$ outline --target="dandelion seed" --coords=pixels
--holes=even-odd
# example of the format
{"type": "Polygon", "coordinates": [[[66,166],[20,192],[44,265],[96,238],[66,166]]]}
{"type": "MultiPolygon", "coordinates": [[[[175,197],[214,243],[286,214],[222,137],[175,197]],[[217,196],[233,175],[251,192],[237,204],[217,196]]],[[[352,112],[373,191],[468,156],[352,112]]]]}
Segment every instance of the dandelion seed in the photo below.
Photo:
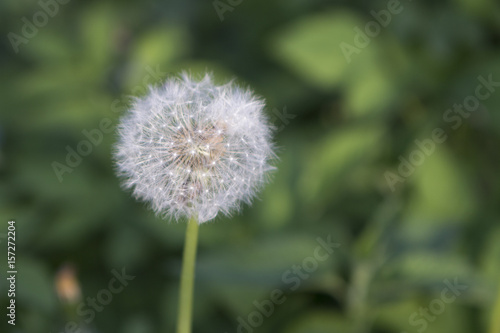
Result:
{"type": "Polygon", "coordinates": [[[165,217],[182,218],[196,217],[200,223],[213,219],[219,213],[229,215],[240,208],[241,202],[250,202],[260,187],[266,182],[268,172],[275,168],[271,164],[275,157],[271,140],[271,130],[263,113],[264,103],[249,90],[230,83],[220,86],[213,85],[211,75],[206,75],[201,81],[197,81],[185,74],[180,77],[167,80],[162,87],[150,87],[148,95],[136,99],[128,113],[123,117],[119,126],[119,139],[115,154],[119,174],[124,178],[124,187],[131,189],[135,197],[150,203],[155,212],[165,217]]]}

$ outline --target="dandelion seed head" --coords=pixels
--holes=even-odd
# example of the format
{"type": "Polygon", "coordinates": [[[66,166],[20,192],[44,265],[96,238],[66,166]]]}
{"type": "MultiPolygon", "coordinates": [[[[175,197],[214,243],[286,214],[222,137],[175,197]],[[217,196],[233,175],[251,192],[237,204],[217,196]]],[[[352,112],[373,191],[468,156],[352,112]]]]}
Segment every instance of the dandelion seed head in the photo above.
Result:
{"type": "Polygon", "coordinates": [[[268,178],[269,172],[274,169],[272,163],[275,157],[271,140],[271,129],[263,112],[264,102],[250,91],[231,83],[215,86],[209,74],[199,81],[184,73],[180,78],[171,78],[159,87],[150,87],[148,94],[135,100],[127,114],[122,118],[119,127],[119,138],[115,152],[118,172],[124,179],[124,187],[130,189],[136,198],[150,203],[156,213],[177,219],[195,216],[200,223],[211,220],[219,213],[229,215],[240,208],[241,202],[249,203],[268,178]]]}

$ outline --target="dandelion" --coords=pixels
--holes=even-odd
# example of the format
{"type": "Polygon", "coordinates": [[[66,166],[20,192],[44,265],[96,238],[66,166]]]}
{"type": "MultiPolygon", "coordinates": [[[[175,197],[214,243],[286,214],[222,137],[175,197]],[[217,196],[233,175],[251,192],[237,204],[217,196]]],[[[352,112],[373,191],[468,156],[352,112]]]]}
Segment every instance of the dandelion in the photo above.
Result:
{"type": "Polygon", "coordinates": [[[119,141],[116,147],[115,157],[119,174],[124,180],[124,188],[131,189],[135,198],[149,203],[155,212],[165,218],[189,219],[184,252],[181,286],[178,332],[190,332],[191,310],[198,225],[213,219],[220,213],[227,215],[239,210],[242,202],[250,204],[256,193],[268,179],[269,171],[273,170],[272,162],[275,157],[271,140],[271,129],[263,112],[264,104],[263,100],[255,96],[251,90],[239,87],[232,82],[219,86],[215,85],[210,75],[206,75],[198,82],[186,74],[178,78],[171,78],[160,87],[150,87],[148,94],[141,98],[136,98],[129,111],[122,119],[119,128],[119,141]]]}
{"type": "Polygon", "coordinates": [[[266,176],[273,167],[269,163],[274,156],[270,128],[263,113],[264,102],[250,92],[231,83],[220,86],[214,85],[208,74],[199,83],[184,74],[180,79],[170,79],[161,87],[152,87],[145,97],[136,99],[129,113],[123,118],[119,127],[120,140],[117,146],[116,158],[120,175],[125,179],[124,186],[133,189],[133,194],[136,198],[150,203],[154,211],[164,217],[183,218],[196,218],[201,223],[212,220],[219,212],[228,215],[240,208],[241,202],[250,203],[256,192],[266,182],[266,176]]]}

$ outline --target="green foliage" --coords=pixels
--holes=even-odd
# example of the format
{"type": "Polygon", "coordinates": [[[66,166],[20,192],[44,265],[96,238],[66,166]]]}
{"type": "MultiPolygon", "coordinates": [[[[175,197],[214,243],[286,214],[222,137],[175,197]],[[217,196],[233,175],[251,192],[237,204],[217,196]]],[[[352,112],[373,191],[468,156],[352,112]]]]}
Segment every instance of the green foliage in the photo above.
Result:
{"type": "Polygon", "coordinates": [[[280,159],[274,179],[254,203],[232,218],[221,218],[201,226],[195,297],[194,332],[236,332],[239,324],[263,319],[254,332],[316,333],[347,332],[479,332],[500,333],[500,186],[498,148],[500,141],[500,91],[495,91],[474,111],[460,117],[457,129],[444,114],[476,93],[480,76],[500,82],[500,5],[494,0],[459,0],[442,3],[427,1],[400,2],[404,8],[363,47],[356,45],[357,31],[374,19],[370,11],[388,10],[388,2],[276,1],[234,1],[221,22],[211,1],[73,1],[59,5],[57,13],[15,52],[7,33],[22,34],[24,16],[32,23],[34,14],[42,10],[38,2],[8,0],[0,3],[1,54],[0,119],[0,304],[4,310],[8,304],[5,277],[7,220],[16,219],[17,326],[10,326],[2,313],[0,332],[69,332],[67,322],[81,323],[82,332],[172,332],[175,324],[181,254],[186,224],[162,220],[121,190],[111,158],[117,120],[133,96],[144,94],[148,84],[159,84],[168,75],[185,70],[197,75],[209,69],[220,82],[233,78],[252,87],[268,101],[268,115],[275,126],[280,159]],[[76,308],[92,309],[86,302],[108,288],[114,272],[123,269],[135,278],[91,319],[76,308]],[[60,269],[69,263],[76,269],[72,278],[82,293],[71,301],[61,296],[60,269]],[[317,237],[340,245],[310,272],[303,270],[319,245],[317,237]],[[430,139],[435,128],[442,128],[448,137],[426,156],[414,141],[430,139]],[[90,153],[68,166],[68,148],[75,151],[97,131],[90,153]],[[446,282],[455,280],[468,287],[449,303],[442,301],[446,282]],[[425,156],[409,175],[400,175],[401,158],[409,161],[417,149],[425,156]],[[282,292],[284,302],[275,304],[269,317],[256,304],[270,303],[275,290],[282,292]],[[54,168],[54,161],[67,166],[60,182],[54,168]],[[340,45],[345,43],[357,48],[348,58],[340,45]],[[420,308],[431,308],[432,319],[423,319],[420,308]],[[387,179],[387,171],[399,177],[393,187],[387,179]],[[99,131],[103,119],[111,124],[108,132],[99,131]]]}

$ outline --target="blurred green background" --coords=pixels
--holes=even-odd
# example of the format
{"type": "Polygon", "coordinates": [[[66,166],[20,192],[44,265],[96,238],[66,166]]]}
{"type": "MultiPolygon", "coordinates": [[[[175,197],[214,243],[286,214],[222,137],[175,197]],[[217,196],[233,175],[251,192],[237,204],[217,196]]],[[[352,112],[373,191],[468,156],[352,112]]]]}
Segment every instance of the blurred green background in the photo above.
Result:
{"type": "Polygon", "coordinates": [[[277,128],[276,139],[279,150],[278,170],[255,204],[233,218],[220,217],[201,226],[195,295],[194,332],[282,332],[286,333],[403,332],[500,332],[500,157],[500,91],[494,91],[471,112],[452,121],[444,119],[448,109],[474,95],[481,76],[500,82],[500,4],[494,0],[402,1],[388,23],[377,32],[374,24],[369,43],[355,31],[375,20],[372,13],[392,9],[387,1],[265,0],[179,1],[71,1],[54,6],[54,1],[3,0],[0,4],[0,95],[1,105],[0,128],[0,276],[1,332],[112,332],[129,333],[174,332],[176,318],[177,294],[185,224],[161,220],[121,189],[111,159],[115,125],[132,97],[144,94],[147,86],[185,69],[194,74],[212,70],[220,82],[235,78],[266,98],[268,116],[277,128]],[[8,219],[16,220],[17,308],[16,326],[7,325],[6,238],[8,219]],[[427,141],[435,128],[442,128],[447,137],[411,172],[391,186],[386,174],[397,175],[402,161],[419,149],[414,140],[427,141]],[[112,129],[72,168],[66,164],[68,149],[84,149],[85,131],[94,132],[104,120],[112,129]],[[315,254],[317,236],[339,244],[335,251],[308,274],[289,273],[315,254]],[[286,298],[268,317],[254,304],[265,304],[274,289],[281,290],[286,298]],[[119,293],[109,294],[109,282],[123,269],[135,277],[119,293]],[[104,300],[91,315],[88,297],[104,300]],[[347,60],[340,45],[358,47],[347,60]],[[67,166],[59,179],[53,167],[67,166]],[[448,285],[456,283],[463,289],[453,292],[448,285]]]}

